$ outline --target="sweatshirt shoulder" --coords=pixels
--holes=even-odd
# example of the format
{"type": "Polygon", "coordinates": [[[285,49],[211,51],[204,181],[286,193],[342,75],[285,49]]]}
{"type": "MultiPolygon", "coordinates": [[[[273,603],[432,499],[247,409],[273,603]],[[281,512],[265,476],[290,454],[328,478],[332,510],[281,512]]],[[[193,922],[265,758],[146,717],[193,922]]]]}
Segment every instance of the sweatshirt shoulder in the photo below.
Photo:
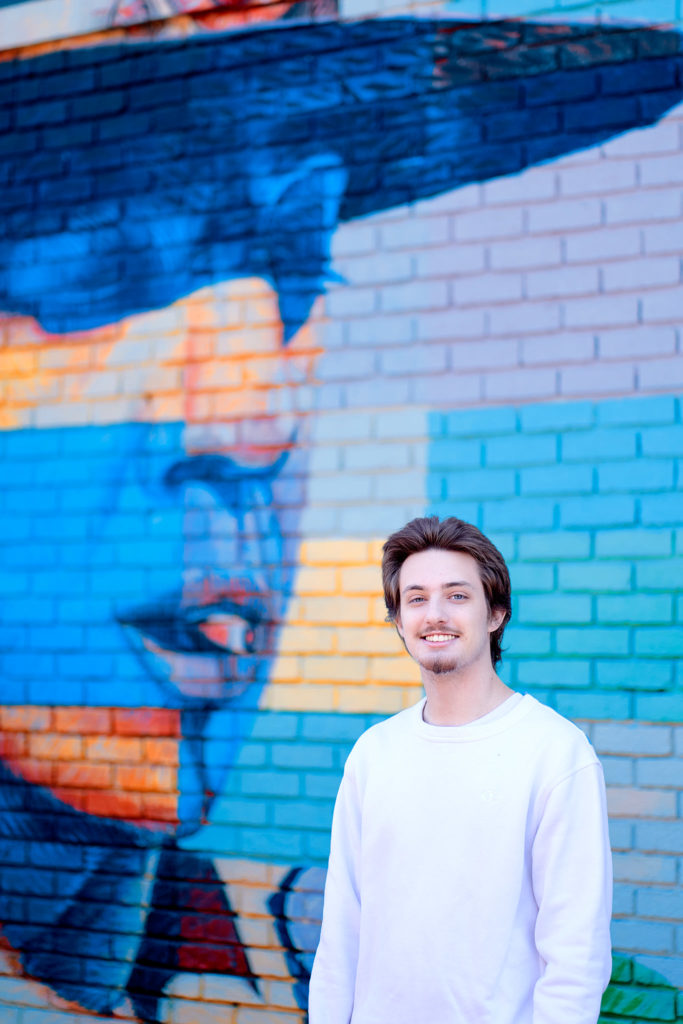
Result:
{"type": "Polygon", "coordinates": [[[405,740],[406,735],[412,730],[412,723],[420,712],[422,702],[402,711],[368,728],[356,741],[347,760],[347,767],[362,763],[368,759],[372,759],[383,751],[388,751],[395,745],[401,746],[405,740]]]}
{"type": "Polygon", "coordinates": [[[559,759],[577,768],[599,761],[587,736],[578,726],[551,708],[532,697],[527,697],[531,704],[527,718],[529,727],[537,731],[540,744],[559,759]]]}

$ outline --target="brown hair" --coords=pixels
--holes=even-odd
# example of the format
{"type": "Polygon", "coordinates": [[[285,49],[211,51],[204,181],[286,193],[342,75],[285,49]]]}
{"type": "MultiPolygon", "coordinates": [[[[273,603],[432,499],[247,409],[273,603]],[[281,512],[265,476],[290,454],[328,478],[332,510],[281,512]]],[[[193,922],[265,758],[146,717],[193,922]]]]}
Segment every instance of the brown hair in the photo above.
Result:
{"type": "Polygon", "coordinates": [[[492,663],[495,667],[502,658],[501,644],[503,633],[511,614],[511,590],[509,573],[502,555],[490,540],[473,525],[451,516],[440,521],[436,515],[412,520],[389,537],[383,546],[382,573],[384,595],[389,621],[396,621],[400,607],[399,576],[402,565],[410,555],[429,549],[437,549],[463,552],[474,558],[477,564],[490,614],[495,609],[503,609],[505,614],[500,626],[490,634],[490,647],[492,663]]]}

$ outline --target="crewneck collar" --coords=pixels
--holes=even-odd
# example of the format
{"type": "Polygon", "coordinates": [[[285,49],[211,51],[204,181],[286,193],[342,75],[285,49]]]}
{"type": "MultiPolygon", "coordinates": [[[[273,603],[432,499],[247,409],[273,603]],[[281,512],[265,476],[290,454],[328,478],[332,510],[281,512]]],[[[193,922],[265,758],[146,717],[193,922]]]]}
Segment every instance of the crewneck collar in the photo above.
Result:
{"type": "Polygon", "coordinates": [[[522,718],[530,711],[535,699],[528,694],[514,693],[497,707],[485,715],[467,724],[448,726],[433,725],[424,721],[423,713],[426,702],[426,697],[411,708],[413,724],[420,735],[425,739],[441,742],[467,742],[479,740],[506,730],[522,718]]]}

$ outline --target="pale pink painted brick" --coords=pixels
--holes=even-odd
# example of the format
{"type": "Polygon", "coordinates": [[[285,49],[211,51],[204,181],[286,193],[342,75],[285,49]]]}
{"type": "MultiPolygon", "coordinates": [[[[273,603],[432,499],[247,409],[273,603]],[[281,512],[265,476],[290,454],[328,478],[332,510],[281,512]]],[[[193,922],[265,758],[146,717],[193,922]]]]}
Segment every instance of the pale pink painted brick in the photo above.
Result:
{"type": "Polygon", "coordinates": [[[568,236],[565,242],[567,262],[581,262],[617,258],[617,259],[636,255],[642,251],[641,231],[636,227],[622,228],[603,228],[596,230],[572,234],[568,236]]]}
{"type": "Polygon", "coordinates": [[[482,337],[485,332],[485,315],[482,309],[461,311],[450,308],[449,310],[434,313],[428,312],[421,314],[417,321],[417,335],[419,340],[457,339],[463,337],[482,337]]]}
{"type": "Polygon", "coordinates": [[[680,190],[666,189],[642,189],[637,192],[606,198],[604,202],[607,224],[632,223],[640,222],[646,225],[653,220],[665,220],[678,218],[681,210],[681,199],[680,190]]]}
{"type": "Polygon", "coordinates": [[[498,274],[482,274],[466,280],[455,280],[451,285],[455,301],[460,306],[500,303],[522,298],[522,280],[521,275],[514,273],[500,273],[498,274]]]}
{"type": "Polygon", "coordinates": [[[496,400],[505,399],[532,399],[554,397],[557,393],[556,381],[557,375],[554,369],[528,368],[519,370],[513,374],[507,373],[487,373],[484,379],[485,398],[496,400]]]}
{"type": "Polygon", "coordinates": [[[527,297],[532,298],[542,298],[559,297],[569,295],[584,295],[596,293],[599,287],[599,276],[597,268],[592,267],[562,267],[528,273],[525,276],[527,297]]]}
{"type": "Polygon", "coordinates": [[[672,256],[656,258],[651,257],[611,263],[603,268],[603,286],[605,291],[635,290],[660,285],[672,285],[678,283],[681,278],[681,271],[680,260],[672,256]]]}
{"type": "Polygon", "coordinates": [[[449,231],[447,219],[443,217],[408,217],[404,216],[399,222],[383,224],[379,230],[381,248],[388,250],[399,249],[416,249],[444,243],[448,240],[449,231]]]}
{"type": "Polygon", "coordinates": [[[566,334],[562,333],[538,338],[524,338],[521,343],[521,355],[523,364],[556,364],[560,361],[565,362],[579,361],[584,362],[592,359],[595,354],[595,340],[592,334],[566,334]]]}
{"type": "Polygon", "coordinates": [[[484,269],[486,252],[482,245],[469,245],[460,243],[421,251],[415,255],[415,265],[417,277],[439,277],[457,275],[468,275],[480,272],[484,269]]]}
{"type": "Polygon", "coordinates": [[[547,236],[536,238],[522,238],[511,241],[497,241],[491,244],[489,250],[490,263],[493,270],[541,267],[560,263],[562,259],[562,244],[560,238],[547,236]]]}
{"type": "Polygon", "coordinates": [[[624,295],[616,299],[611,296],[597,296],[590,298],[564,302],[565,325],[569,327],[598,327],[615,324],[630,324],[638,322],[638,301],[636,296],[624,295]]]}
{"type": "Polygon", "coordinates": [[[641,388],[647,390],[662,390],[669,391],[673,388],[683,385],[683,355],[672,358],[644,361],[639,368],[639,379],[641,388]]]}
{"type": "Polygon", "coordinates": [[[546,332],[559,328],[560,324],[560,309],[558,303],[544,302],[527,302],[504,308],[493,308],[489,314],[489,324],[491,335],[527,335],[534,332],[546,332]]]}
{"type": "Polygon", "coordinates": [[[378,290],[382,310],[392,312],[401,312],[425,310],[427,311],[445,307],[449,305],[448,283],[442,280],[418,281],[414,280],[400,285],[386,286],[378,290]]]}
{"type": "Polygon", "coordinates": [[[518,344],[516,340],[500,340],[483,339],[475,342],[467,342],[457,341],[449,346],[449,364],[455,370],[470,370],[475,369],[513,367],[518,366],[518,344]]]}
{"type": "Polygon", "coordinates": [[[609,363],[611,364],[594,363],[586,366],[568,367],[562,368],[560,372],[560,391],[562,395],[569,396],[602,395],[612,393],[629,393],[634,390],[635,382],[635,368],[630,364],[609,363]]]}
{"type": "Polygon", "coordinates": [[[588,173],[585,167],[579,166],[562,170],[558,176],[560,195],[565,197],[619,191],[630,188],[637,184],[636,165],[634,161],[615,161],[601,160],[594,165],[588,173]]]}
{"type": "Polygon", "coordinates": [[[631,329],[610,331],[608,328],[600,332],[597,339],[598,349],[601,358],[614,359],[671,354],[676,350],[676,333],[674,327],[654,328],[642,325],[631,329]]]}
{"type": "Polygon", "coordinates": [[[454,234],[455,240],[495,239],[514,236],[522,234],[523,226],[523,217],[522,210],[516,207],[501,210],[497,209],[482,210],[456,215],[453,221],[454,234]]]}
{"type": "Polygon", "coordinates": [[[683,286],[660,291],[647,293],[642,300],[642,315],[645,322],[672,320],[679,325],[683,320],[683,286]]]}
{"type": "Polygon", "coordinates": [[[551,232],[581,228],[601,224],[601,202],[597,199],[559,200],[532,208],[527,213],[529,229],[532,233],[551,232]]]}

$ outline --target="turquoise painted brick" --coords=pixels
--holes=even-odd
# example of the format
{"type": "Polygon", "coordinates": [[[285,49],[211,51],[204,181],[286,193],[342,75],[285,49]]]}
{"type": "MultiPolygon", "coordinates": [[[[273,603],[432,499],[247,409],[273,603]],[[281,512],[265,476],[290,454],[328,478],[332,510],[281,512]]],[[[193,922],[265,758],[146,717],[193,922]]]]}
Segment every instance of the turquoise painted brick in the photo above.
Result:
{"type": "MultiPolygon", "coordinates": [[[[670,952],[673,947],[673,925],[664,923],[639,920],[623,920],[615,919],[612,924],[612,940],[615,947],[625,950],[656,952],[670,952]]],[[[673,990],[669,993],[672,1015],[669,1019],[674,1020],[674,994],[673,990]]]]}
{"type": "Polygon", "coordinates": [[[601,492],[612,492],[657,491],[671,489],[674,485],[674,460],[637,459],[628,461],[606,463],[597,467],[598,487],[601,492]]]}
{"type": "Polygon", "coordinates": [[[274,712],[269,714],[261,714],[256,717],[253,725],[252,734],[252,739],[268,740],[291,739],[297,736],[299,731],[300,716],[292,713],[282,712],[274,712]]]}
{"type": "Polygon", "coordinates": [[[556,649],[559,654],[582,656],[621,655],[627,655],[629,650],[629,634],[628,629],[616,627],[609,629],[597,627],[584,627],[579,629],[575,628],[558,628],[556,634],[556,649]]]}
{"type": "Polygon", "coordinates": [[[248,768],[252,767],[254,768],[262,766],[266,764],[268,753],[268,749],[266,745],[262,743],[255,743],[248,740],[241,746],[236,764],[240,767],[248,768]]]}
{"type": "Polygon", "coordinates": [[[635,397],[596,404],[597,421],[602,424],[631,424],[640,425],[648,423],[675,423],[677,412],[675,396],[670,395],[658,397],[635,397]]]}
{"type": "Polygon", "coordinates": [[[331,826],[332,820],[333,802],[328,800],[323,801],[299,800],[292,802],[282,802],[275,805],[273,809],[273,817],[274,823],[277,827],[328,830],[331,826]]]}
{"type": "Polygon", "coordinates": [[[660,559],[636,564],[636,584],[638,589],[676,591],[680,586],[680,582],[683,577],[683,559],[672,557],[666,560],[660,559]]]}
{"type": "Polygon", "coordinates": [[[340,777],[338,774],[306,774],[304,777],[304,794],[308,797],[316,799],[335,799],[339,787],[340,777]]]}
{"type": "Polygon", "coordinates": [[[517,498],[512,500],[488,501],[483,503],[483,529],[487,533],[499,530],[517,529],[522,531],[529,530],[550,529],[554,524],[554,501],[545,499],[517,498]]]}
{"type": "Polygon", "coordinates": [[[668,857],[644,856],[639,853],[627,852],[623,853],[615,852],[613,856],[614,878],[618,881],[626,881],[671,884],[676,881],[676,858],[668,857]]]}
{"type": "Polygon", "coordinates": [[[510,407],[461,410],[445,414],[444,423],[444,428],[447,435],[455,437],[468,436],[483,436],[501,434],[514,434],[517,429],[517,414],[515,409],[510,407]]]}
{"type": "Polygon", "coordinates": [[[566,498],[560,505],[560,526],[565,527],[584,527],[589,526],[600,527],[607,524],[624,525],[635,522],[636,514],[635,500],[631,497],[587,495],[581,498],[566,498]]]}
{"type": "Polygon", "coordinates": [[[597,622],[636,623],[669,623],[673,621],[673,601],[669,595],[632,594],[627,596],[605,596],[597,598],[597,622]]]}
{"type": "Polygon", "coordinates": [[[649,428],[641,430],[641,440],[643,454],[648,457],[668,456],[677,457],[683,456],[683,425],[674,425],[664,428],[649,428]]]}
{"type": "Polygon", "coordinates": [[[617,849],[626,850],[632,848],[632,825],[628,822],[613,820],[609,820],[609,829],[610,843],[613,850],[617,849]]]}
{"type": "Polygon", "coordinates": [[[678,627],[643,627],[634,630],[634,653],[639,656],[683,657],[683,631],[678,627]]]}
{"type": "Polygon", "coordinates": [[[585,595],[576,595],[554,594],[552,595],[521,595],[518,600],[518,613],[516,617],[520,623],[548,624],[561,623],[586,623],[591,621],[592,611],[592,601],[590,597],[585,595]]]}
{"type": "Polygon", "coordinates": [[[626,723],[597,723],[593,731],[593,743],[598,753],[624,754],[629,756],[650,755],[664,756],[673,754],[673,738],[671,729],[636,722],[626,723]]]}
{"type": "Polygon", "coordinates": [[[261,771],[251,770],[242,772],[240,779],[240,790],[246,796],[264,796],[299,797],[301,790],[301,775],[297,772],[289,772],[266,770],[261,771]]]}
{"type": "Polygon", "coordinates": [[[326,866],[329,857],[330,845],[330,837],[329,833],[308,832],[304,834],[304,848],[307,861],[312,862],[316,865],[326,866]]]}
{"type": "Polygon", "coordinates": [[[683,821],[664,821],[650,822],[642,821],[636,824],[635,835],[637,849],[662,853],[672,853],[679,854],[683,853],[683,821]]]}
{"type": "Polygon", "coordinates": [[[527,592],[550,591],[555,588],[555,569],[553,565],[547,564],[514,563],[508,562],[511,579],[512,592],[516,594],[527,592]]]}
{"type": "Polygon", "coordinates": [[[468,500],[498,497],[504,498],[515,493],[515,473],[511,470],[480,469],[482,470],[459,471],[448,473],[444,478],[446,482],[446,498],[451,499],[461,499],[468,500]]]}
{"type": "Polygon", "coordinates": [[[595,408],[594,403],[586,402],[573,403],[551,403],[525,406],[520,411],[520,420],[522,432],[546,432],[550,430],[569,431],[589,427],[594,424],[595,408]]]}
{"type": "Polygon", "coordinates": [[[551,631],[547,629],[521,626],[515,623],[507,627],[504,637],[504,649],[513,658],[538,655],[549,654],[551,650],[551,631]]]}
{"type": "Polygon", "coordinates": [[[567,531],[552,531],[554,532],[537,533],[529,532],[521,536],[519,540],[519,559],[530,561],[547,560],[556,561],[588,558],[591,550],[591,537],[589,532],[567,531]]]}
{"type": "Polygon", "coordinates": [[[683,495],[680,491],[675,493],[644,496],[641,500],[640,505],[642,522],[647,525],[658,525],[679,524],[683,518],[683,495]]]}
{"type": "Polygon", "coordinates": [[[298,743],[274,743],[271,750],[271,759],[274,766],[283,768],[306,769],[319,768],[331,770],[334,766],[334,750],[328,745],[309,743],[304,744],[298,743]]]}
{"type": "Polygon", "coordinates": [[[456,467],[474,468],[482,465],[483,447],[481,441],[461,438],[446,438],[432,441],[429,446],[429,462],[432,470],[444,468],[451,471],[456,467]]]}
{"type": "Polygon", "coordinates": [[[633,566],[627,562],[620,563],[591,560],[589,561],[567,563],[558,565],[558,586],[560,590],[571,590],[588,591],[594,593],[601,591],[618,591],[630,589],[633,566]]]}
{"type": "MultiPolygon", "coordinates": [[[[614,887],[613,892],[613,913],[616,915],[630,915],[634,913],[635,909],[635,890],[633,886],[621,884],[617,883],[614,887]]],[[[628,980],[630,977],[630,964],[627,959],[620,964],[616,961],[613,967],[612,978],[614,981],[619,980],[619,974],[625,974],[622,966],[628,967],[628,972],[623,980],[628,980]]]]}
{"type": "MultiPolygon", "coordinates": [[[[645,786],[655,786],[659,788],[670,788],[683,789],[683,757],[659,758],[638,758],[636,765],[636,777],[638,785],[645,786]]],[[[680,696],[676,699],[681,701],[680,696]]]]}
{"type": "Polygon", "coordinates": [[[673,684],[673,673],[671,664],[663,660],[630,658],[613,660],[600,660],[595,663],[595,679],[598,686],[611,689],[642,690],[669,690],[673,684]]]}
{"type": "Polygon", "coordinates": [[[638,433],[636,429],[615,429],[595,429],[570,433],[562,436],[560,444],[562,460],[566,462],[578,461],[595,463],[608,459],[631,459],[636,457],[638,433]]]}
{"type": "Polygon", "coordinates": [[[666,555],[672,552],[672,537],[669,531],[663,531],[636,527],[631,529],[618,529],[602,531],[596,535],[595,544],[595,552],[597,557],[645,558],[666,555]]]}
{"type": "Polygon", "coordinates": [[[260,829],[256,828],[242,828],[239,834],[239,847],[237,851],[243,855],[278,860],[283,859],[302,858],[304,851],[303,835],[297,831],[271,828],[260,829]]]}
{"type": "Polygon", "coordinates": [[[557,693],[555,699],[555,708],[560,714],[575,721],[584,720],[599,720],[609,718],[627,718],[630,714],[630,703],[628,695],[604,694],[585,692],[567,692],[563,691],[557,693]]]}
{"type": "Polygon", "coordinates": [[[268,819],[268,810],[266,802],[252,798],[243,800],[237,796],[228,796],[217,801],[212,812],[212,821],[219,825],[239,826],[243,825],[256,826],[265,826],[268,819]]]}
{"type": "MultiPolygon", "coordinates": [[[[634,784],[634,768],[633,761],[629,758],[604,755],[600,759],[604,772],[606,784],[609,785],[630,786],[634,784]]],[[[633,844],[629,843],[629,848],[633,844]]]]}
{"type": "Polygon", "coordinates": [[[593,470],[591,466],[569,466],[560,464],[556,466],[525,468],[520,471],[520,490],[522,494],[555,495],[583,493],[591,493],[593,489],[593,470]]]}
{"type": "Polygon", "coordinates": [[[487,534],[492,543],[496,546],[503,556],[508,566],[515,557],[517,536],[514,532],[492,531],[487,534]]]}
{"type": "Polygon", "coordinates": [[[539,685],[557,687],[574,687],[581,688],[590,686],[591,665],[590,661],[571,660],[565,661],[556,658],[540,660],[520,660],[517,665],[517,678],[519,683],[525,686],[530,685],[539,685]]]}
{"type": "Polygon", "coordinates": [[[306,740],[349,741],[355,741],[366,728],[365,717],[360,715],[324,714],[315,714],[303,715],[300,730],[301,737],[306,740]]]}
{"type": "Polygon", "coordinates": [[[683,919],[683,891],[664,891],[656,889],[640,889],[636,895],[636,905],[637,913],[641,916],[646,917],[683,919]]]}
{"type": "Polygon", "coordinates": [[[546,464],[555,464],[558,454],[558,434],[541,434],[528,436],[512,435],[491,438],[484,443],[484,458],[486,466],[516,466],[546,464]]]}
{"type": "Polygon", "coordinates": [[[425,513],[427,515],[437,515],[440,517],[455,516],[475,525],[481,526],[482,514],[480,504],[475,502],[467,502],[453,499],[446,500],[430,500],[425,513]]]}

